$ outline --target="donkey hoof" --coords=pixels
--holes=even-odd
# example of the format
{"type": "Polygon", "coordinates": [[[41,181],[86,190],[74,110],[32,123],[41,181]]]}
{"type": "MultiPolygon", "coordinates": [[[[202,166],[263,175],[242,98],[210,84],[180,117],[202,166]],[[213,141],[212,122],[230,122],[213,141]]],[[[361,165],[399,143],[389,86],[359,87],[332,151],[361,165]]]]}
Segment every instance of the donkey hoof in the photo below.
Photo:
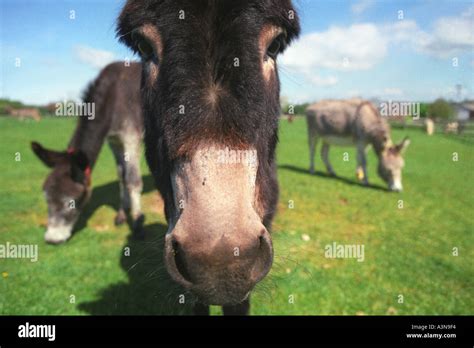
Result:
{"type": "Polygon", "coordinates": [[[309,171],[310,174],[313,175],[315,174],[315,169],[314,168],[310,168],[309,171]]]}
{"type": "Polygon", "coordinates": [[[117,226],[121,225],[125,223],[127,219],[125,212],[122,210],[120,210],[117,214],[114,220],[115,225],[117,226]]]}
{"type": "Polygon", "coordinates": [[[331,171],[328,173],[330,177],[336,177],[337,176],[335,172],[331,171]]]}
{"type": "Polygon", "coordinates": [[[145,238],[145,232],[143,228],[145,217],[142,213],[139,217],[134,220],[132,228],[134,238],[138,240],[144,240],[145,238]]]}

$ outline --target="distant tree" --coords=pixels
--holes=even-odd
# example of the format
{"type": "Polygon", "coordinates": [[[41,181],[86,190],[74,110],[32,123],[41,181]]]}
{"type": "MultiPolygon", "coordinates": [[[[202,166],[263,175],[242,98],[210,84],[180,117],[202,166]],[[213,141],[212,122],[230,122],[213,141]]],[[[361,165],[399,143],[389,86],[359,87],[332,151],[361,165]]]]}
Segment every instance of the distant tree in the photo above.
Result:
{"type": "Polygon", "coordinates": [[[305,110],[309,104],[310,103],[296,104],[289,103],[283,107],[282,108],[282,112],[285,114],[304,115],[305,114],[305,110]]]}
{"type": "Polygon", "coordinates": [[[19,101],[16,101],[5,98],[0,98],[0,114],[6,114],[12,109],[18,109],[24,107],[25,107],[25,105],[19,101]]]}
{"type": "Polygon", "coordinates": [[[20,108],[25,106],[22,102],[8,99],[9,98],[0,98],[0,107],[10,106],[13,108],[20,108]]]}
{"type": "Polygon", "coordinates": [[[307,103],[303,103],[305,104],[299,104],[296,106],[295,107],[295,114],[304,115],[307,107],[311,104],[307,103]]]}
{"type": "Polygon", "coordinates": [[[428,110],[429,104],[427,103],[420,103],[420,117],[424,118],[428,117],[428,110]]]}
{"type": "Polygon", "coordinates": [[[454,117],[455,113],[455,112],[451,105],[445,100],[440,98],[433,102],[434,103],[429,104],[427,112],[428,112],[428,116],[433,118],[436,119],[450,119],[454,117]]]}

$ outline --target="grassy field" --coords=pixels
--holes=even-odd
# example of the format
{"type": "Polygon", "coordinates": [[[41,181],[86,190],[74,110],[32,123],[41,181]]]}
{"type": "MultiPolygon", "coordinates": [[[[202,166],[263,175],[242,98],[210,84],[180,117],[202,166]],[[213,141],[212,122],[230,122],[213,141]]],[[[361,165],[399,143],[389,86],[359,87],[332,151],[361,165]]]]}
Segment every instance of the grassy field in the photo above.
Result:
{"type": "MultiPolygon", "coordinates": [[[[273,226],[275,264],[270,274],[256,289],[252,298],[252,314],[299,314],[396,315],[419,314],[474,314],[473,278],[474,139],[438,134],[430,138],[419,130],[393,130],[395,142],[408,134],[413,141],[407,152],[403,193],[389,193],[376,174],[376,159],[371,149],[369,157],[369,178],[374,187],[361,187],[355,180],[355,148],[332,148],[330,156],[339,178],[330,178],[325,175],[319,155],[317,161],[318,175],[309,175],[305,121],[298,118],[292,125],[282,120],[278,153],[278,170],[281,191],[278,213],[273,226]],[[353,259],[329,259],[324,256],[324,247],[333,243],[364,245],[365,257],[363,263],[353,259]],[[343,161],[343,154],[347,150],[350,161],[343,161]],[[459,250],[458,256],[453,256],[453,247],[459,250]],[[453,152],[458,154],[458,161],[453,161],[453,152]]],[[[37,140],[47,147],[64,149],[74,128],[75,119],[45,119],[39,122],[0,118],[0,243],[39,244],[39,258],[37,262],[24,259],[0,259],[0,314],[189,314],[192,300],[186,293],[185,304],[178,303],[179,290],[169,279],[162,265],[162,237],[166,230],[161,201],[153,186],[144,159],[142,163],[145,182],[144,204],[146,216],[146,238],[144,242],[131,240],[128,226],[114,227],[113,220],[118,204],[118,186],[112,154],[108,148],[103,149],[93,175],[94,190],[91,201],[78,224],[76,233],[68,243],[58,246],[45,245],[43,238],[47,217],[47,209],[41,188],[48,171],[29,149],[29,141],[37,140]],[[130,247],[130,256],[123,255],[126,247],[130,247]],[[16,152],[21,155],[21,161],[15,161],[16,152]]],[[[219,314],[221,309],[212,307],[212,313],[219,314]]]]}

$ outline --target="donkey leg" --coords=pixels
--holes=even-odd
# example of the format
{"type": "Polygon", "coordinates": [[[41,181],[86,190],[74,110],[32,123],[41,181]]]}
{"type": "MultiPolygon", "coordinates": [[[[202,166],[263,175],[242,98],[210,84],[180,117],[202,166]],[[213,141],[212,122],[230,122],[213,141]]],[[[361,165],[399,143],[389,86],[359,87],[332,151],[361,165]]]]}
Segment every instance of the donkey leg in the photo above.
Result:
{"type": "Polygon", "coordinates": [[[314,174],[315,172],[315,165],[314,165],[316,146],[317,142],[317,138],[316,134],[315,134],[310,131],[308,131],[308,141],[310,156],[310,166],[309,170],[311,174],[314,174]]]}
{"type": "Polygon", "coordinates": [[[357,160],[358,164],[356,174],[358,179],[363,182],[364,185],[369,185],[368,180],[367,171],[366,164],[367,166],[366,155],[366,145],[363,143],[358,143],[357,146],[357,160]]]}
{"type": "Polygon", "coordinates": [[[333,176],[337,176],[336,175],[329,161],[329,144],[325,142],[324,141],[321,150],[321,156],[324,163],[329,174],[329,175],[333,176]]]}
{"type": "Polygon", "coordinates": [[[249,315],[250,309],[250,298],[248,297],[247,299],[240,303],[236,305],[228,306],[223,306],[223,314],[226,316],[242,316],[249,315]]]}
{"type": "Polygon", "coordinates": [[[143,232],[144,216],[141,209],[141,195],[143,187],[140,168],[140,136],[128,135],[124,140],[125,156],[125,185],[130,197],[130,213],[133,223],[132,227],[134,236],[140,239],[144,238],[143,232]]]}
{"type": "Polygon", "coordinates": [[[126,167],[125,169],[124,150],[123,145],[118,139],[114,138],[109,140],[109,145],[114,155],[117,167],[117,172],[119,183],[120,195],[120,199],[119,208],[116,216],[114,221],[116,225],[120,225],[126,222],[127,218],[126,216],[126,212],[129,208],[130,202],[130,198],[124,184],[125,179],[125,175],[126,167]]]}

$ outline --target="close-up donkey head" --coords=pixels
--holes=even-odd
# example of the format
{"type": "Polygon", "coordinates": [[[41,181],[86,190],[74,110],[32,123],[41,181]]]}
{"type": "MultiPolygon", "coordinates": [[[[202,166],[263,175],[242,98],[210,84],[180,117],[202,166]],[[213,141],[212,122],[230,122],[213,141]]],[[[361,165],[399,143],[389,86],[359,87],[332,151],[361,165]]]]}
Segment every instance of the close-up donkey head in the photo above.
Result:
{"type": "Polygon", "coordinates": [[[173,279],[195,293],[203,303],[222,305],[237,304],[246,299],[250,291],[270,270],[273,256],[272,244],[269,230],[276,207],[278,192],[275,161],[275,150],[280,109],[277,57],[300,32],[298,18],[290,1],[127,1],[119,19],[118,32],[119,38],[141,56],[143,64],[142,91],[145,126],[146,159],[165,202],[165,211],[169,226],[165,244],[165,263],[173,279]]]}

